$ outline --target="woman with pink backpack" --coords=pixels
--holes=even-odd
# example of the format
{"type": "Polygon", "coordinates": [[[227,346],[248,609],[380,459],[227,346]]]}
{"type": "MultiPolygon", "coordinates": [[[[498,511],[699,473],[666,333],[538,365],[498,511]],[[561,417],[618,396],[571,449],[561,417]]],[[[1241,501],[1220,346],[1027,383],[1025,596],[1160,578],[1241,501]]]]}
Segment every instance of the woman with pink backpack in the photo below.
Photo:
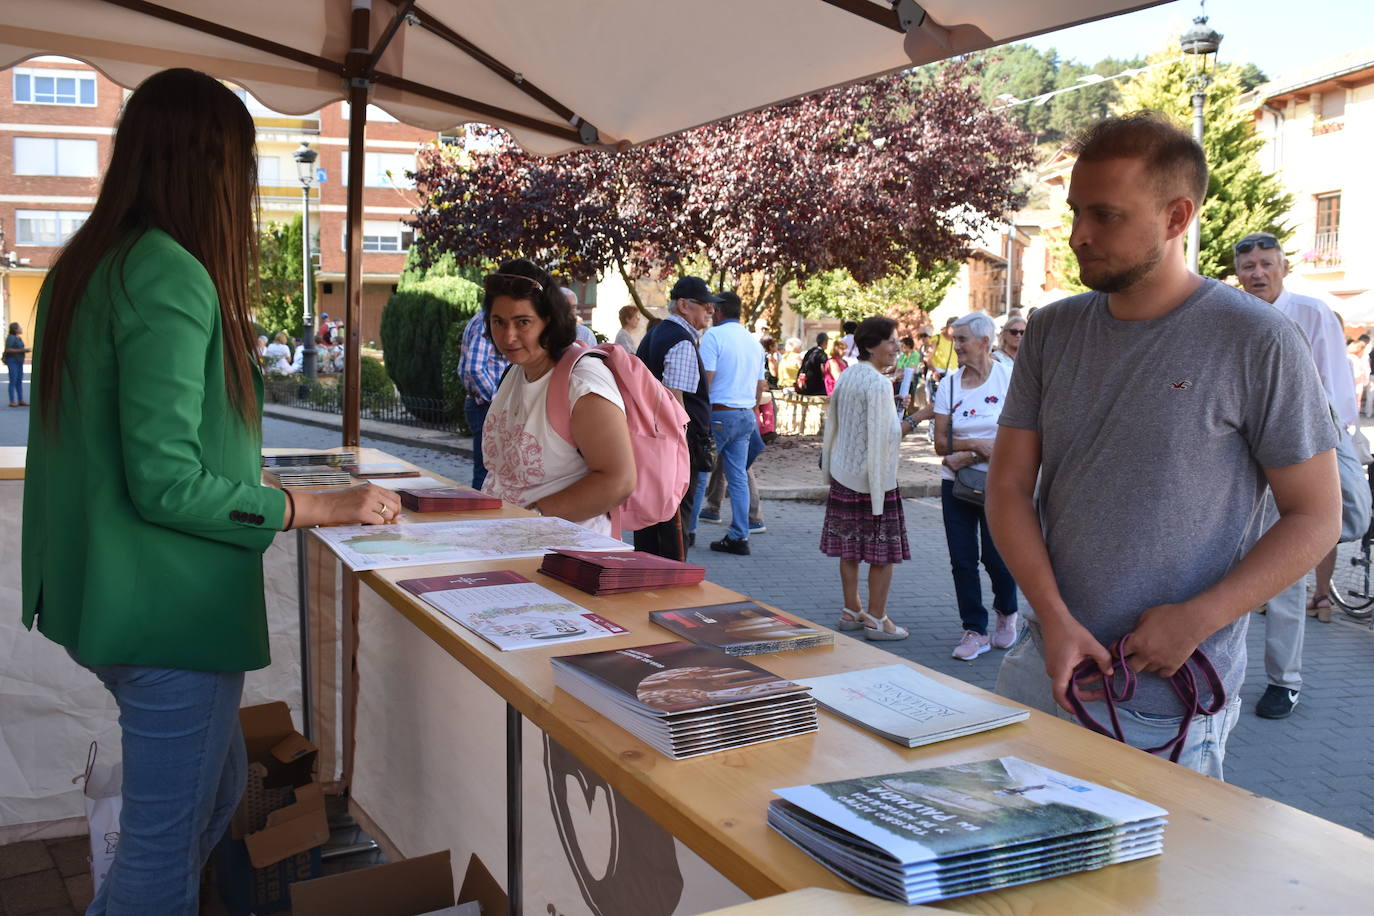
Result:
{"type": "Polygon", "coordinates": [[[610,514],[621,506],[635,489],[637,478],[626,407],[615,377],[601,358],[577,359],[565,381],[570,413],[567,439],[550,421],[547,401],[557,365],[575,341],[576,325],[559,289],[549,274],[526,259],[504,262],[496,272],[485,277],[483,309],[488,337],[511,364],[491,402],[483,433],[483,456],[489,472],[482,490],[544,515],[561,517],[608,535],[613,529],[610,514]]]}

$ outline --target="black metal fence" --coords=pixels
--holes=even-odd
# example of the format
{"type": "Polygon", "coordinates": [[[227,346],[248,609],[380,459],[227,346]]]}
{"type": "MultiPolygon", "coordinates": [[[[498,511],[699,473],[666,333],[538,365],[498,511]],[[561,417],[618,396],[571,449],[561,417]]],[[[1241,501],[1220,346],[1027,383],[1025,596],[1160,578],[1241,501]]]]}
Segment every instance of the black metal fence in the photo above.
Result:
{"type": "MultiPolygon", "coordinates": [[[[468,434],[461,401],[417,397],[399,394],[393,387],[386,390],[365,388],[361,393],[361,418],[428,429],[442,430],[462,435],[468,434]]],[[[343,398],[342,379],[310,380],[300,375],[281,377],[267,377],[264,384],[265,399],[268,403],[338,415],[343,413],[343,398]]]]}

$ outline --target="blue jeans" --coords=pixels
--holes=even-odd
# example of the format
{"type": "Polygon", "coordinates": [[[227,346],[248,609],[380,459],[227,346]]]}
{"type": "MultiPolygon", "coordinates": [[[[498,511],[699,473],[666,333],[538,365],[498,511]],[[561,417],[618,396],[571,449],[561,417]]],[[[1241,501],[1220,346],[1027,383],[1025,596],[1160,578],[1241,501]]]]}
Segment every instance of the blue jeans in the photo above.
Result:
{"type": "Polygon", "coordinates": [[[17,403],[23,400],[23,360],[5,360],[8,371],[8,399],[10,403],[17,403]]]}
{"type": "Polygon", "coordinates": [[[983,605],[978,566],[980,559],[990,578],[993,591],[993,606],[999,613],[1009,614],[1017,612],[1016,585],[991,538],[983,508],[955,498],[952,493],[953,481],[943,480],[941,484],[942,513],[959,613],[963,628],[983,635],[987,635],[988,611],[983,605]]]}
{"type": "MultiPolygon", "coordinates": [[[[1045,669],[1042,631],[1034,619],[1027,621],[1018,640],[1006,654],[999,672],[995,690],[1000,695],[1076,723],[1078,718],[1057,705],[1053,698],[1051,681],[1045,669]]],[[[1194,717],[1177,763],[1213,778],[1222,780],[1226,741],[1239,716],[1241,697],[1230,697],[1222,710],[1213,715],[1194,717]]],[[[1160,746],[1175,736],[1181,723],[1181,716],[1155,715],[1118,707],[1118,717],[1127,744],[1139,748],[1151,748],[1160,746]]],[[[1084,703],[1089,713],[1099,722],[1110,727],[1110,718],[1102,701],[1084,703]]]]}
{"type": "Polygon", "coordinates": [[[480,490],[487,474],[487,470],[483,462],[482,443],[483,428],[490,404],[478,402],[470,396],[465,398],[464,407],[465,418],[473,438],[473,449],[472,456],[473,464],[472,487],[480,490]]]}
{"type": "Polygon", "coordinates": [[[722,464],[732,512],[728,535],[733,540],[748,540],[749,493],[747,475],[748,464],[757,453],[750,454],[754,438],[758,436],[758,429],[753,411],[749,409],[713,410],[711,420],[712,432],[716,444],[718,459],[722,464]]]}
{"type": "Polygon", "coordinates": [[[119,845],[105,883],[85,913],[89,916],[194,916],[198,911],[200,875],[209,854],[224,833],[245,789],[247,766],[244,741],[237,715],[245,676],[240,672],[210,672],[127,666],[86,666],[100,679],[117,701],[122,732],[123,774],[119,845]]]}

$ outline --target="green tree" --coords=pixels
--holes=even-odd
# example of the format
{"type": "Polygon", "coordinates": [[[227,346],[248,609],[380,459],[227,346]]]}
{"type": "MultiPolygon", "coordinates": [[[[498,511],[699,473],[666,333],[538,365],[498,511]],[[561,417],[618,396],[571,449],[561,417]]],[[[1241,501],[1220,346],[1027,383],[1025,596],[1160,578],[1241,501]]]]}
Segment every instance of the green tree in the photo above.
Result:
{"type": "MultiPolygon", "coordinates": [[[[1217,68],[1206,97],[1203,144],[1210,172],[1207,197],[1202,208],[1199,270],[1203,275],[1221,279],[1234,272],[1231,244],[1248,233],[1265,231],[1285,241],[1293,231],[1287,221],[1293,198],[1283,190],[1277,175],[1263,172],[1258,155],[1263,143],[1255,133],[1250,111],[1236,104],[1246,78],[1254,79],[1244,66],[1228,65],[1217,68]]],[[[1116,112],[1150,109],[1160,111],[1182,125],[1192,124],[1191,87],[1187,81],[1192,72],[1192,60],[1162,63],[1177,54],[1172,48],[1152,54],[1148,62],[1161,64],[1125,82],[1116,112]]]]}
{"type": "Polygon", "coordinates": [[[303,269],[302,258],[302,217],[296,214],[288,223],[270,222],[260,228],[259,299],[254,318],[270,336],[284,330],[290,337],[300,334],[302,326],[303,269]]]}
{"type": "Polygon", "coordinates": [[[905,273],[881,278],[867,284],[860,284],[845,270],[833,270],[815,276],[797,288],[792,303],[795,310],[808,317],[832,316],[845,320],[859,320],[874,315],[886,315],[898,321],[901,334],[915,332],[924,322],[924,315],[937,306],[957,275],[960,263],[956,260],[939,262],[929,267],[922,267],[912,258],[905,273]]]}

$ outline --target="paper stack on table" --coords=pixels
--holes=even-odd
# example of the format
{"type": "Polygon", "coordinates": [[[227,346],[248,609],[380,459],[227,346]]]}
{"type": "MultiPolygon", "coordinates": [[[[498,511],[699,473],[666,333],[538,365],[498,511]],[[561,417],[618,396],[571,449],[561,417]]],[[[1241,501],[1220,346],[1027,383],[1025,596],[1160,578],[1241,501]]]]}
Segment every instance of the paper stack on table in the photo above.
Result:
{"type": "Polygon", "coordinates": [[[552,643],[577,641],[626,634],[627,629],[532,582],[515,572],[502,570],[402,580],[398,584],[503,651],[548,646],[552,643]]]}
{"type": "Polygon", "coordinates": [[[556,685],[670,758],[679,759],[812,732],[817,730],[816,707],[805,688],[720,651],[683,642],[672,642],[620,650],[552,658],[556,685]]]}
{"type": "Polygon", "coordinates": [[[904,665],[892,665],[802,679],[798,682],[810,687],[818,704],[825,710],[907,747],[914,747],[968,735],[1025,720],[1030,715],[1028,710],[982,699],[941,683],[904,665]]]}
{"type": "Polygon", "coordinates": [[[769,803],[768,824],[824,866],[866,892],[908,904],[928,902],[1084,871],[1160,854],[1167,811],[1145,801],[1012,757],[774,790],[782,798],[769,803]]]}
{"type": "Polygon", "coordinates": [[[732,656],[747,656],[833,644],[833,633],[791,620],[752,601],[740,602],[650,612],[649,618],[652,622],[697,644],[716,648],[732,656]]]}
{"type": "Polygon", "coordinates": [[[705,567],[635,551],[595,552],[571,550],[558,550],[545,555],[540,571],[546,575],[595,595],[615,594],[631,591],[700,584],[705,578],[705,567]]]}

